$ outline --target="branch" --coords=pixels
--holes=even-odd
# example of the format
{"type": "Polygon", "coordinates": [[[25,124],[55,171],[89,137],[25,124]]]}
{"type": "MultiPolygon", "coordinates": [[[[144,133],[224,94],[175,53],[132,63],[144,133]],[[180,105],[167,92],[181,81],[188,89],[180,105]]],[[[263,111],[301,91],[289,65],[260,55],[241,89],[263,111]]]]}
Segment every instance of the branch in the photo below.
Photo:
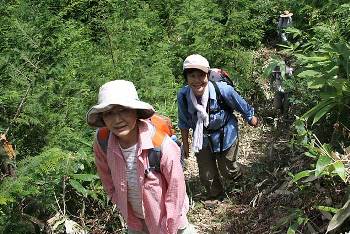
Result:
{"type": "Polygon", "coordinates": [[[45,226],[45,222],[40,220],[37,218],[28,214],[24,213],[22,213],[22,216],[26,218],[33,223],[38,225],[42,231],[43,229],[44,231],[45,226]]]}
{"type": "Polygon", "coordinates": [[[59,202],[57,198],[56,194],[54,191],[54,195],[56,203],[61,214],[63,214],[62,210],[59,204],[59,202]]]}
{"type": "Polygon", "coordinates": [[[63,176],[63,186],[62,184],[63,192],[62,196],[63,202],[63,214],[65,217],[66,213],[66,207],[65,196],[66,184],[65,182],[67,178],[67,176],[63,176]]]}
{"type": "MultiPolygon", "coordinates": [[[[14,117],[10,123],[10,125],[14,122],[19,115],[22,107],[29,93],[29,91],[31,87],[31,85],[29,85],[24,96],[21,101],[17,109],[16,113],[14,117]]],[[[5,130],[4,135],[8,135],[7,134],[10,128],[10,126],[5,130]]]]}
{"type": "Polygon", "coordinates": [[[114,68],[115,66],[116,68],[116,65],[113,53],[112,47],[112,43],[110,35],[106,26],[105,25],[105,29],[108,39],[109,45],[109,49],[111,56],[114,68]]]}

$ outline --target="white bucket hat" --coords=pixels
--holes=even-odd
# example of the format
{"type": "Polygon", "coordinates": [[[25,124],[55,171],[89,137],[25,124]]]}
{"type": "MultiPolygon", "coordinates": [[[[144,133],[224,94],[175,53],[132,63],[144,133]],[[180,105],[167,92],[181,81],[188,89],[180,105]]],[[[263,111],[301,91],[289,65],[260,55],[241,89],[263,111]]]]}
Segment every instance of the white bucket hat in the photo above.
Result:
{"type": "Polygon", "coordinates": [[[105,126],[104,122],[102,118],[102,113],[106,111],[111,109],[115,105],[120,105],[129,108],[137,110],[138,118],[142,119],[146,119],[151,117],[155,112],[153,107],[149,104],[145,102],[140,101],[135,87],[132,82],[124,80],[115,80],[106,83],[100,87],[99,91],[98,100],[98,104],[94,106],[88,111],[87,116],[87,122],[90,126],[95,127],[103,127],[105,126]]]}
{"type": "Polygon", "coordinates": [[[283,11],[283,14],[280,15],[280,17],[289,17],[293,16],[293,13],[290,12],[286,10],[287,11],[283,11]]]}
{"type": "Polygon", "coordinates": [[[201,70],[207,74],[210,68],[208,60],[202,56],[198,54],[194,54],[189,56],[185,59],[185,60],[183,64],[183,70],[193,68],[201,70]]]}

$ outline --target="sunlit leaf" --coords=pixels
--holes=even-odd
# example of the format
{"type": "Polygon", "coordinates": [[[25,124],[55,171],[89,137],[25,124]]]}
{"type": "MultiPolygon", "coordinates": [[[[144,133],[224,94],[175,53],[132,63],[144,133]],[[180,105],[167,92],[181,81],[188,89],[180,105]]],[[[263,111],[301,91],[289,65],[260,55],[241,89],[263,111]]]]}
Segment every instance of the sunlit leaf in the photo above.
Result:
{"type": "Polygon", "coordinates": [[[74,174],[72,175],[71,176],[71,177],[77,180],[86,181],[92,181],[100,178],[97,175],[93,174],[74,174]]]}
{"type": "Polygon", "coordinates": [[[325,61],[329,59],[329,57],[327,56],[314,56],[312,57],[305,57],[305,59],[309,62],[316,62],[325,61]]]}
{"type": "Polygon", "coordinates": [[[329,224],[327,228],[327,233],[333,230],[341,225],[350,215],[350,199],[348,199],[348,200],[340,210],[334,215],[329,224]]]}
{"type": "Polygon", "coordinates": [[[77,190],[77,192],[81,194],[85,197],[87,197],[88,192],[87,191],[82,185],[81,183],[73,179],[70,179],[69,182],[71,186],[77,190]]]}
{"type": "Polygon", "coordinates": [[[301,78],[312,78],[321,77],[322,75],[322,73],[317,71],[311,70],[307,70],[305,71],[304,71],[298,74],[297,76],[301,78]]]}
{"type": "Polygon", "coordinates": [[[323,87],[324,87],[324,86],[326,83],[326,79],[311,79],[313,80],[309,80],[307,83],[307,87],[310,89],[319,89],[323,87]]]}
{"type": "Polygon", "coordinates": [[[340,161],[338,161],[333,164],[334,170],[333,172],[337,174],[345,183],[346,181],[347,174],[346,172],[344,164],[340,161]]]}
{"type": "Polygon", "coordinates": [[[310,174],[314,171],[312,170],[304,170],[306,171],[302,171],[293,176],[293,180],[291,181],[295,182],[301,179],[302,178],[309,176],[310,176],[310,174]]]}
{"type": "Polygon", "coordinates": [[[290,226],[289,227],[287,231],[287,234],[295,234],[296,231],[298,226],[295,224],[294,224],[290,226]]]}
{"type": "Polygon", "coordinates": [[[321,155],[318,160],[316,164],[316,166],[315,175],[318,176],[325,170],[325,168],[331,165],[333,161],[331,158],[325,155],[321,155]]]}
{"type": "Polygon", "coordinates": [[[339,209],[333,207],[323,206],[317,206],[317,210],[318,209],[321,211],[332,213],[335,213],[339,211],[339,209]]]}

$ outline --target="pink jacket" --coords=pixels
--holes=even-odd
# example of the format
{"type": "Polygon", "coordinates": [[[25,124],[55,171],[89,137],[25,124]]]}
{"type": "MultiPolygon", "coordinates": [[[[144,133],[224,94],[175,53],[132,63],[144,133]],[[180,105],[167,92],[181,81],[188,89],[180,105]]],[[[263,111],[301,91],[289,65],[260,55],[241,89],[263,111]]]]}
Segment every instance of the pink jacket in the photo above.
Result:
{"type": "MultiPolygon", "coordinates": [[[[184,176],[180,160],[180,150],[176,143],[168,137],[164,139],[161,149],[162,153],[161,164],[161,169],[162,173],[154,172],[149,172],[146,176],[145,174],[148,164],[148,149],[153,148],[152,137],[153,126],[148,122],[141,120],[138,123],[139,130],[137,171],[139,178],[139,182],[142,200],[145,212],[145,222],[150,233],[153,234],[170,234],[177,233],[177,230],[187,224],[187,219],[186,215],[189,208],[188,198],[186,194],[186,189],[184,176]]],[[[127,189],[126,164],[118,143],[117,139],[112,133],[108,140],[107,157],[104,153],[99,145],[95,140],[94,147],[96,167],[104,188],[113,203],[117,205],[129,228],[136,231],[141,231],[143,227],[141,220],[135,216],[133,211],[127,200],[127,189]]]]}

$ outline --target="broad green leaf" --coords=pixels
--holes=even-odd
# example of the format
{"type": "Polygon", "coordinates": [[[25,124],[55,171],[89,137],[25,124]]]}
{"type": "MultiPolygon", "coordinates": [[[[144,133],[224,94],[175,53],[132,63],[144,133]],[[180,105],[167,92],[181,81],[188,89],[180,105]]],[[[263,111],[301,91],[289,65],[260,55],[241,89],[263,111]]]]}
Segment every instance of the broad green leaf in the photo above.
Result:
{"type": "Polygon", "coordinates": [[[336,65],[334,66],[328,71],[327,72],[327,76],[329,77],[333,77],[333,76],[338,74],[339,66],[336,65]]]}
{"type": "Polygon", "coordinates": [[[325,61],[329,59],[328,56],[313,56],[311,57],[306,57],[304,58],[308,61],[306,62],[316,62],[325,61]]]}
{"type": "Polygon", "coordinates": [[[340,161],[338,161],[333,164],[334,169],[333,173],[335,173],[345,182],[346,182],[346,178],[347,176],[344,164],[340,161]]]}
{"type": "Polygon", "coordinates": [[[309,176],[310,176],[310,174],[314,171],[310,170],[304,170],[306,171],[302,171],[293,176],[293,180],[291,181],[295,182],[301,179],[302,178],[309,176]]]}
{"type": "Polygon", "coordinates": [[[325,86],[326,82],[326,80],[324,79],[313,79],[307,82],[307,87],[310,89],[319,89],[325,86]]]}
{"type": "Polygon", "coordinates": [[[72,187],[76,189],[78,193],[82,194],[85,197],[87,197],[88,191],[83,187],[81,183],[73,179],[70,179],[69,182],[70,183],[72,187]]]}
{"type": "Polygon", "coordinates": [[[88,192],[88,196],[89,194],[93,199],[98,200],[98,198],[96,192],[89,190],[88,192]]]}
{"type": "Polygon", "coordinates": [[[318,209],[321,211],[323,211],[331,213],[335,213],[339,211],[339,209],[333,207],[323,206],[317,206],[317,210],[318,209]]]}
{"type": "Polygon", "coordinates": [[[73,174],[71,177],[77,180],[86,181],[92,181],[100,178],[97,175],[93,174],[73,174]]]}
{"type": "Polygon", "coordinates": [[[333,161],[331,158],[325,155],[321,155],[318,160],[316,164],[315,175],[317,176],[321,175],[321,174],[326,168],[327,167],[331,165],[333,161]]]}
{"type": "Polygon", "coordinates": [[[297,229],[297,225],[296,224],[292,224],[291,227],[290,225],[287,231],[287,234],[295,234],[295,233],[297,229]]]}
{"type": "Polygon", "coordinates": [[[304,71],[298,74],[297,76],[301,78],[314,78],[321,77],[322,75],[322,73],[314,70],[308,70],[304,71]]]}
{"type": "Polygon", "coordinates": [[[263,75],[265,77],[269,77],[272,73],[272,72],[278,63],[278,61],[274,60],[273,59],[265,69],[264,68],[263,75]]]}
{"type": "Polygon", "coordinates": [[[326,100],[325,100],[319,103],[304,114],[302,117],[303,118],[307,120],[308,119],[323,108],[323,107],[328,105],[334,100],[328,99],[326,100]]]}
{"type": "Polygon", "coordinates": [[[316,158],[317,158],[317,155],[316,155],[311,152],[306,152],[304,153],[307,157],[316,158]]]}
{"type": "Polygon", "coordinates": [[[312,125],[313,124],[314,124],[319,121],[320,117],[321,118],[333,108],[336,106],[336,103],[332,102],[334,103],[329,103],[329,104],[325,106],[317,112],[316,113],[314,117],[312,125]]]}
{"type": "Polygon", "coordinates": [[[334,215],[329,224],[327,228],[327,233],[333,230],[341,225],[350,215],[350,199],[348,199],[348,200],[340,210],[334,215]]]}
{"type": "Polygon", "coordinates": [[[299,216],[297,219],[297,224],[299,225],[307,223],[309,220],[307,217],[299,216]]]}
{"type": "Polygon", "coordinates": [[[295,234],[298,228],[301,224],[305,224],[308,220],[308,218],[305,218],[301,216],[298,216],[296,220],[291,224],[293,225],[290,225],[287,231],[287,234],[295,234]]]}

